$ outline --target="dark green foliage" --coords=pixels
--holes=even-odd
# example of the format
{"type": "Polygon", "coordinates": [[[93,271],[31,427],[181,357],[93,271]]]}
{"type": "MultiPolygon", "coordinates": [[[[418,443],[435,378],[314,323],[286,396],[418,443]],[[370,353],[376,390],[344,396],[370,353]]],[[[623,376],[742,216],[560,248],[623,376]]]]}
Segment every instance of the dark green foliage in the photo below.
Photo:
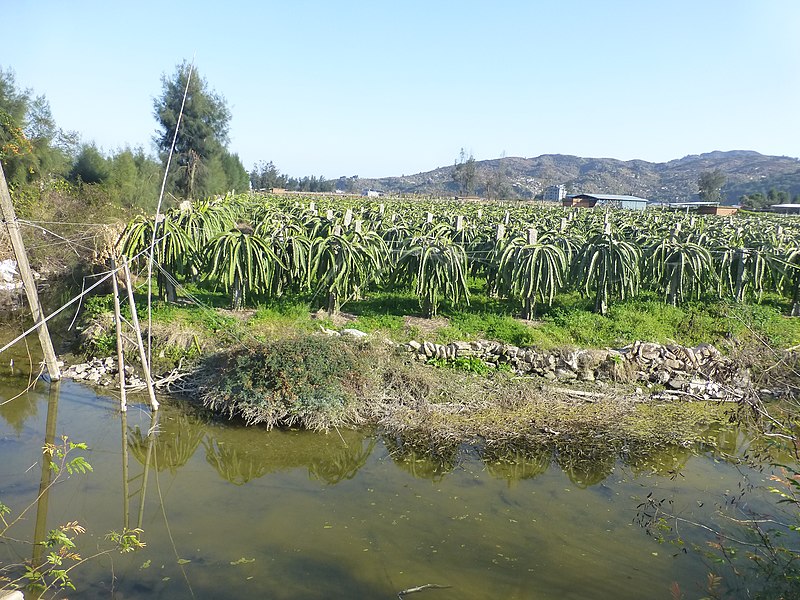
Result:
{"type": "Polygon", "coordinates": [[[706,171],[701,174],[698,180],[699,195],[701,200],[709,202],[721,202],[723,199],[721,189],[726,184],[726,177],[724,173],[718,169],[711,171],[706,171]]]}
{"type": "Polygon", "coordinates": [[[202,394],[205,406],[232,417],[241,417],[249,424],[264,424],[269,427],[281,425],[300,425],[313,429],[323,429],[356,420],[357,414],[355,407],[356,393],[364,384],[368,369],[366,356],[345,339],[314,335],[276,340],[262,345],[247,346],[209,359],[204,370],[209,381],[202,394]]]}
{"type": "Polygon", "coordinates": [[[83,182],[89,184],[103,183],[110,177],[111,169],[108,160],[102,155],[94,144],[88,144],[83,146],[69,174],[69,179],[74,182],[83,182]]]}
{"type": "Polygon", "coordinates": [[[476,161],[470,152],[469,157],[463,147],[460,152],[459,159],[454,166],[453,175],[453,179],[458,187],[459,193],[466,195],[474,194],[476,181],[476,161]]]}
{"type": "MultiPolygon", "coordinates": [[[[219,173],[225,173],[225,147],[228,142],[230,112],[223,97],[209,90],[205,81],[195,69],[190,72],[190,67],[186,62],[177,67],[172,77],[162,76],[162,95],[154,101],[154,115],[160,126],[156,141],[165,161],[173,142],[188,81],[188,87],[179,134],[177,138],[174,157],[174,173],[172,184],[177,195],[186,198],[199,198],[229,190],[233,187],[228,180],[221,188],[219,173]]],[[[235,174],[238,183],[241,174],[235,174]]],[[[229,165],[231,172],[238,170],[229,165]]]]}
{"type": "Polygon", "coordinates": [[[0,69],[0,159],[9,187],[13,189],[54,175],[61,176],[68,168],[68,157],[75,142],[75,134],[67,134],[56,127],[48,102],[44,96],[34,97],[30,90],[21,90],[17,88],[16,80],[13,72],[0,69]]]}
{"type": "Polygon", "coordinates": [[[434,358],[429,360],[428,363],[434,366],[442,368],[451,368],[456,370],[483,376],[487,375],[491,368],[483,361],[476,357],[458,357],[454,359],[440,359],[434,358]]]}

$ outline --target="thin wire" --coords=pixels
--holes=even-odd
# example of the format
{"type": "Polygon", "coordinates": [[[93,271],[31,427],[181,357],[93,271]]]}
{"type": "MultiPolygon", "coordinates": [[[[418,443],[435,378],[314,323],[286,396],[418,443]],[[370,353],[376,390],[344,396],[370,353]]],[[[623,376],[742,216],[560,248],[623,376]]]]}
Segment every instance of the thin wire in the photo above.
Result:
{"type": "MultiPolygon", "coordinates": [[[[20,221],[21,223],[26,225],[40,230],[44,232],[54,236],[62,240],[67,243],[72,243],[68,239],[50,230],[35,224],[28,222],[24,221],[20,221]]],[[[77,246],[87,250],[94,251],[94,249],[80,244],[74,244],[77,246]]],[[[78,252],[73,248],[73,250],[76,254],[76,255],[80,256],[78,252]]],[[[80,239],[88,239],[95,236],[88,236],[85,238],[80,239]]]]}
{"type": "Polygon", "coordinates": [[[84,227],[88,225],[93,226],[109,226],[114,224],[113,222],[105,223],[76,222],[54,221],[30,220],[23,220],[27,223],[34,224],[39,224],[72,225],[77,226],[84,227]]]}
{"type": "Polygon", "coordinates": [[[151,358],[152,301],[152,268],[154,260],[154,252],[161,208],[167,180],[172,158],[175,149],[178,133],[182,119],[194,65],[194,57],[189,66],[186,85],[180,110],[178,116],[172,142],[168,156],[163,179],[155,213],[153,231],[149,253],[148,270],[147,317],[148,323],[147,346],[147,353],[148,365],[152,365],[151,358]]]}
{"type": "Polygon", "coordinates": [[[39,378],[43,373],[46,367],[46,363],[42,362],[40,371],[37,375],[33,380],[29,382],[28,386],[22,391],[18,394],[7,400],[0,402],[0,407],[13,401],[22,396],[32,389],[38,382],[39,378]]]}
{"type": "MultiPolygon", "coordinates": [[[[51,314],[34,325],[10,342],[0,348],[0,353],[5,351],[34,331],[64,310],[75,302],[79,300],[95,288],[117,273],[119,269],[108,271],[103,277],[80,294],[74,297],[51,314]]],[[[134,260],[142,256],[148,250],[144,250],[129,260],[134,260]]]]}

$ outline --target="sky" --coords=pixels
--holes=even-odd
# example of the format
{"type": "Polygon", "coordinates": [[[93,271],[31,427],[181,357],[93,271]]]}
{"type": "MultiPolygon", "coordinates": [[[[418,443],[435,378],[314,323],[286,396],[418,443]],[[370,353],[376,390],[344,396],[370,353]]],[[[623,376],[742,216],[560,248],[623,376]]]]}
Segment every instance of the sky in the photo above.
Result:
{"type": "Polygon", "coordinates": [[[660,162],[716,150],[746,150],[797,157],[800,140],[800,0],[503,0],[347,1],[273,0],[177,1],[1,0],[0,68],[14,71],[17,85],[47,98],[57,125],[110,154],[127,146],[155,152],[152,141],[158,127],[152,105],[162,91],[162,76],[171,77],[182,61],[192,62],[209,89],[223,96],[231,113],[229,150],[237,154],[248,171],[258,161],[272,161],[283,174],[295,175],[383,177],[413,174],[453,164],[462,148],[478,160],[560,154],[660,162]]]}

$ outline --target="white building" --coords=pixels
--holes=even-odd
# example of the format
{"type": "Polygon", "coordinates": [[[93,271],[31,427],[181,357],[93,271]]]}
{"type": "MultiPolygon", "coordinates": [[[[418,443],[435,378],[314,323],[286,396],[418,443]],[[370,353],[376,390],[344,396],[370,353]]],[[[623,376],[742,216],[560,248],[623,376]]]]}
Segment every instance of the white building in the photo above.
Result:
{"type": "Polygon", "coordinates": [[[543,201],[560,202],[566,197],[566,187],[563,185],[555,185],[549,187],[545,189],[543,196],[543,201]]]}

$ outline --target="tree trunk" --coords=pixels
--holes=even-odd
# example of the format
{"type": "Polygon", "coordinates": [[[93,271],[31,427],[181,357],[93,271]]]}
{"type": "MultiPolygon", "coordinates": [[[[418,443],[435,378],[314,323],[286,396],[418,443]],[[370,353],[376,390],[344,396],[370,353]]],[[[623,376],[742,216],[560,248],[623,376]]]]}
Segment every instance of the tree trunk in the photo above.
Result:
{"type": "Polygon", "coordinates": [[[529,298],[525,298],[523,301],[523,305],[521,317],[524,320],[529,320],[533,318],[535,304],[533,299],[529,298]]]}
{"type": "Polygon", "coordinates": [[[238,276],[236,276],[231,290],[231,310],[238,311],[242,309],[244,305],[243,290],[242,282],[240,280],[238,276]]]}
{"type": "Polygon", "coordinates": [[[335,292],[329,292],[328,294],[327,307],[327,311],[329,315],[335,315],[338,311],[338,298],[335,292]]]}
{"type": "Polygon", "coordinates": [[[736,286],[734,295],[736,302],[744,302],[746,277],[745,265],[748,255],[747,250],[743,249],[739,249],[737,252],[738,262],[736,280],[736,286]]]}
{"type": "Polygon", "coordinates": [[[173,303],[177,303],[177,291],[175,286],[173,282],[169,278],[165,278],[165,289],[167,301],[173,303]]]}

